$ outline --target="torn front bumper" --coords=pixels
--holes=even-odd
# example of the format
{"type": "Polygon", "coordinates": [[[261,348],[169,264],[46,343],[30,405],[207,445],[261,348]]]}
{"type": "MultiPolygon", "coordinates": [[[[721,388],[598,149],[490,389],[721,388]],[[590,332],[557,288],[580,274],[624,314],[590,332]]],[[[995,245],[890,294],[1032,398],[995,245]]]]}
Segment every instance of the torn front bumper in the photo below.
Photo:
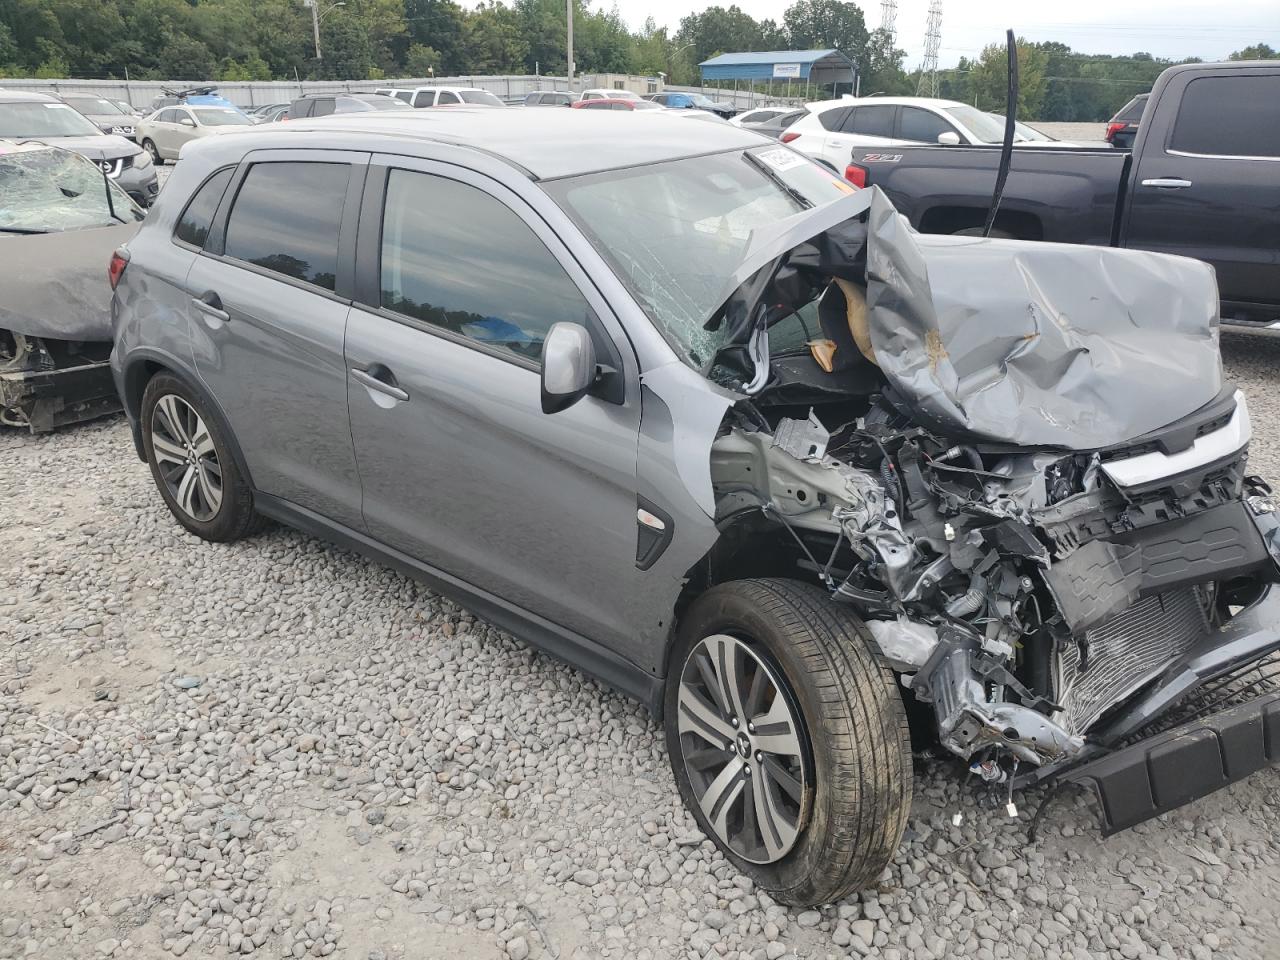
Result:
{"type": "Polygon", "coordinates": [[[9,426],[29,428],[32,433],[48,432],[62,426],[102,416],[120,410],[120,404],[108,363],[104,360],[48,369],[0,370],[0,421],[9,426]]]}
{"type": "Polygon", "coordinates": [[[1024,785],[1046,778],[1091,786],[1100,801],[1103,835],[1114,833],[1208,795],[1280,760],[1280,586],[1268,584],[1259,599],[1180,656],[1117,713],[1091,730],[1085,749],[1068,767],[1042,768],[1022,779],[1024,785]]]}

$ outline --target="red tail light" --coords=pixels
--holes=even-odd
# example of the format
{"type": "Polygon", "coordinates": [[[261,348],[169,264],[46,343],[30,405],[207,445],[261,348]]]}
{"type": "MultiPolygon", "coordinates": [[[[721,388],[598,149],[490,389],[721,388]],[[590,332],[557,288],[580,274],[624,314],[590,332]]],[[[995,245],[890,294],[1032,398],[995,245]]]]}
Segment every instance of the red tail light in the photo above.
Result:
{"type": "Polygon", "coordinates": [[[859,188],[866,188],[866,169],[858,165],[850,163],[846,168],[844,174],[844,178],[850,183],[859,188]]]}
{"type": "Polygon", "coordinates": [[[799,138],[801,134],[793,131],[789,131],[782,134],[780,138],[780,142],[785,143],[789,143],[799,138]]]}
{"type": "Polygon", "coordinates": [[[113,290],[117,288],[118,283],[124,272],[129,262],[129,256],[127,250],[120,248],[113,252],[109,265],[108,272],[108,276],[110,285],[113,290]]]}
{"type": "Polygon", "coordinates": [[[1120,122],[1122,123],[1110,123],[1106,129],[1105,140],[1111,143],[1116,134],[1125,129],[1127,124],[1120,122]]]}

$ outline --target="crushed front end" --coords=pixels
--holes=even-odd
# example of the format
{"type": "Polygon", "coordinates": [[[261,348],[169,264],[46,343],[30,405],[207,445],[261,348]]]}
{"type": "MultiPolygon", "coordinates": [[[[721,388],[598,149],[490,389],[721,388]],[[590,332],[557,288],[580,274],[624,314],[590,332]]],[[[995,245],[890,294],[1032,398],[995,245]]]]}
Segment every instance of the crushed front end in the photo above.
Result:
{"type": "Polygon", "coordinates": [[[1081,279],[1078,255],[1047,246],[1024,256],[1025,244],[915,237],[878,197],[862,220],[839,225],[760,268],[718,319],[749,331],[721,360],[722,381],[736,372],[745,398],[728,415],[710,454],[718,523],[741,543],[759,545],[772,529],[777,550],[859,615],[943,747],[966,761],[975,780],[1008,789],[1056,777],[1089,782],[1102,798],[1105,830],[1120,829],[1199,797],[1280,758],[1280,591],[1280,504],[1264,481],[1247,473],[1250,420],[1245,396],[1220,380],[1212,276],[1200,264],[1154,255],[1116,259],[1095,250],[1105,269],[1081,279]],[[797,349],[780,353],[761,331],[784,329],[798,317],[806,329],[797,349]]]}
{"type": "Polygon", "coordinates": [[[110,342],[68,341],[31,336],[0,328],[0,424],[28,429],[33,433],[47,432],[64,425],[97,417],[121,409],[109,368],[110,342]]]}

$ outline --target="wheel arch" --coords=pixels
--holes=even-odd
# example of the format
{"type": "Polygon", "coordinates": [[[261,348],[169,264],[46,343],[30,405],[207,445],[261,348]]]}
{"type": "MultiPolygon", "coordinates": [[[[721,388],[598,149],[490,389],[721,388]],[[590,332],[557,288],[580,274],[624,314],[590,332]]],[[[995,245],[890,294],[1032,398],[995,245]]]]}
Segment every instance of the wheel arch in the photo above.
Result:
{"type": "Polygon", "coordinates": [[[222,433],[226,437],[237,469],[251,489],[255,489],[249,468],[234,432],[220,404],[198,379],[168,357],[162,354],[146,351],[132,357],[124,370],[122,399],[133,430],[134,443],[141,459],[146,460],[142,437],[142,398],[148,384],[159,374],[169,374],[195,394],[206,404],[222,433]]]}
{"type": "MultiPolygon", "coordinates": [[[[984,225],[988,211],[986,207],[941,205],[932,207],[920,216],[919,228],[922,233],[954,234],[960,231],[984,225]]],[[[998,212],[993,226],[1017,239],[1028,240],[1042,240],[1044,236],[1044,225],[1037,215],[1022,210],[1001,208],[998,212]]]]}

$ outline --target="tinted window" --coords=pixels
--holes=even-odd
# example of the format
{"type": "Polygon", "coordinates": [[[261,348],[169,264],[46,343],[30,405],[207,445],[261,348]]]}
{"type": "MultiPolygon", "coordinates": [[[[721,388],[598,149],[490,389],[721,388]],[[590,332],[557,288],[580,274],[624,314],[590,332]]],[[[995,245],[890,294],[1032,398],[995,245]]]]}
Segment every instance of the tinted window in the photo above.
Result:
{"type": "Polygon", "coordinates": [[[335,286],[338,236],[350,168],[345,164],[283,162],[255,164],[249,171],[237,195],[228,222],[224,254],[330,290],[335,286]]]}
{"type": "Polygon", "coordinates": [[[586,322],[589,308],[577,288],[531,229],[499,200],[471,186],[426,174],[397,170],[390,173],[385,204],[381,258],[382,306],[523,358],[539,359],[547,330],[558,321],[586,322]]]}
{"type": "Polygon", "coordinates": [[[957,132],[951,124],[937,115],[923,109],[903,106],[900,115],[900,135],[902,139],[928,143],[936,143],[939,134],[946,132],[957,132]]]}
{"type": "Polygon", "coordinates": [[[1132,99],[1112,118],[1112,122],[1136,123],[1140,120],[1148,98],[1145,94],[1132,99]]]}
{"type": "Polygon", "coordinates": [[[1280,74],[1266,76],[1208,77],[1192,80],[1186,88],[1178,112],[1170,145],[1171,149],[1200,154],[1255,157],[1280,157],[1280,74]]]}
{"type": "Polygon", "coordinates": [[[453,93],[448,91],[441,91],[438,96],[436,105],[449,104],[456,104],[460,102],[459,97],[453,93]]]}
{"type": "Polygon", "coordinates": [[[312,101],[312,107],[309,116],[318,117],[334,114],[335,110],[335,102],[333,98],[319,98],[312,101]]]}
{"type": "Polygon", "coordinates": [[[421,91],[415,97],[413,104],[416,107],[432,106],[434,103],[435,91],[421,91]]]}
{"type": "Polygon", "coordinates": [[[495,106],[504,106],[503,102],[495,96],[487,91],[481,90],[469,90],[461,92],[461,98],[463,102],[473,104],[495,106]]]}
{"type": "Polygon", "coordinates": [[[220,199],[233,174],[233,168],[227,168],[216,173],[203,184],[189,203],[179,222],[175,232],[176,238],[198,247],[203,246],[220,199]]]}
{"type": "Polygon", "coordinates": [[[611,109],[612,104],[599,100],[593,100],[585,103],[580,109],[591,110],[604,110],[611,109]]]}
{"type": "Polygon", "coordinates": [[[888,105],[882,106],[867,106],[855,108],[851,116],[843,125],[843,131],[866,136],[872,136],[889,138],[893,136],[893,122],[895,107],[888,105]]]}
{"type": "Polygon", "coordinates": [[[841,129],[844,118],[851,112],[851,108],[838,108],[819,112],[818,117],[820,122],[825,129],[831,131],[836,131],[841,129]]]}

